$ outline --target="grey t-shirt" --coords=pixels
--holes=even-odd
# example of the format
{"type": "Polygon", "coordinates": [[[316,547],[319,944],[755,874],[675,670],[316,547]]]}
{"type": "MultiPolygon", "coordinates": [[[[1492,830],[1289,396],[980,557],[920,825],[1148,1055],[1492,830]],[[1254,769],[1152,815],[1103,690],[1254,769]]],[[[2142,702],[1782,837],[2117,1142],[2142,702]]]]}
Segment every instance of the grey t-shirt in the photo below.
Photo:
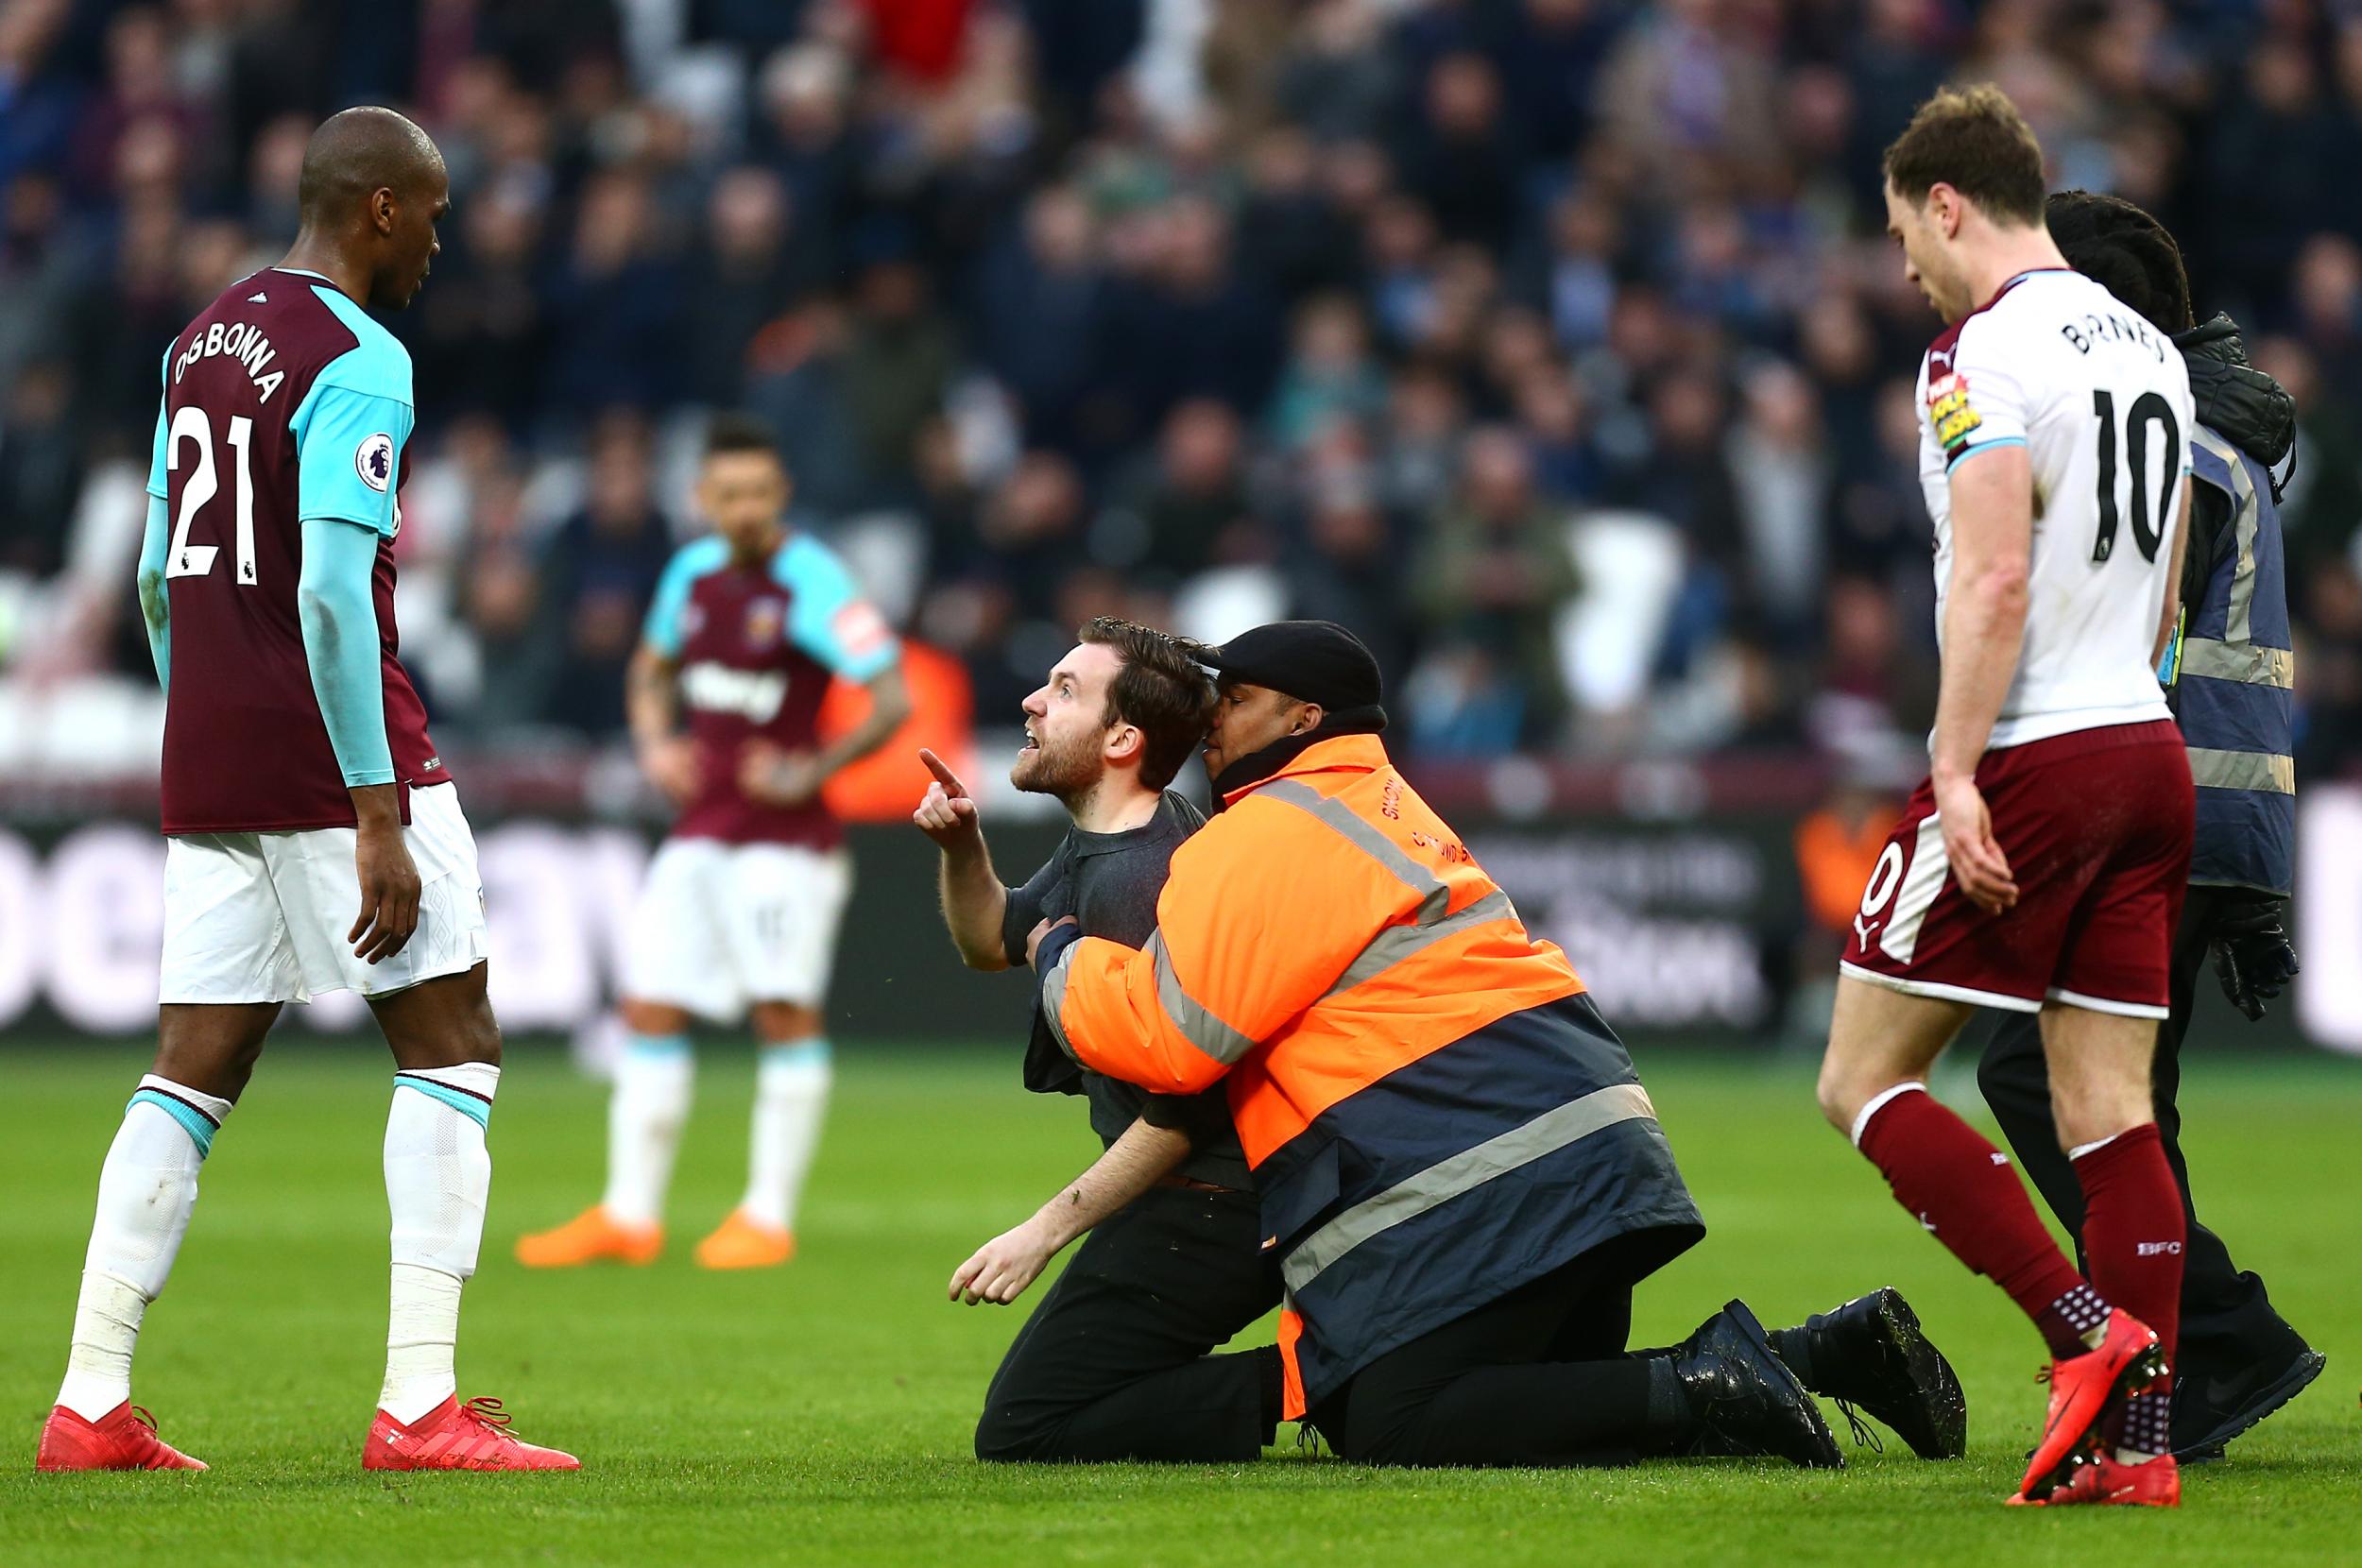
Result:
{"type": "MultiPolygon", "coordinates": [[[[1093,833],[1071,827],[1047,862],[1021,887],[1008,890],[1003,928],[1005,953],[1012,966],[1023,966],[1027,938],[1037,922],[1073,915],[1083,934],[1141,947],[1156,927],[1156,901],[1168,876],[1171,855],[1206,819],[1187,798],[1168,791],[1151,822],[1119,833],[1093,833]]],[[[1087,1098],[1092,1128],[1110,1146],[1137,1119],[1190,1133],[1194,1147],[1178,1174],[1236,1190],[1249,1189],[1251,1179],[1221,1087],[1197,1096],[1164,1096],[1080,1067],[1059,1048],[1036,1012],[1025,1058],[1024,1085],[1034,1092],[1077,1094],[1087,1098]]]]}

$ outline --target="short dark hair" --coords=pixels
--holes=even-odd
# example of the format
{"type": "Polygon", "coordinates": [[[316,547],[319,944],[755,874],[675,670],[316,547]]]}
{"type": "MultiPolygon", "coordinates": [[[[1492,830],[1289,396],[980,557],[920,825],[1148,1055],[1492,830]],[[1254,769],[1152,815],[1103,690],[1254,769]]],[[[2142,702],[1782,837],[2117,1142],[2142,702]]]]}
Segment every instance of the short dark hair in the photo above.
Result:
{"type": "Polygon", "coordinates": [[[1920,202],[1936,183],[1949,184],[1994,218],[2028,227],[2042,223],[2045,186],[2043,153],[2035,135],[2013,103],[1996,86],[1987,83],[1962,89],[1945,88],[1925,102],[1884,155],[1883,169],[1888,182],[1902,197],[1920,202]]]}
{"type": "Polygon", "coordinates": [[[709,424],[702,453],[707,458],[743,452],[761,452],[780,458],[778,440],[770,426],[757,416],[738,412],[726,412],[716,416],[709,424]]]}
{"type": "Polygon", "coordinates": [[[2120,196],[2078,189],[2050,195],[2045,212],[2050,233],[2069,265],[2096,281],[2161,331],[2172,334],[2190,331],[2196,324],[2185,264],[2175,239],[2151,213],[2120,196]]]}
{"type": "Polygon", "coordinates": [[[1162,790],[1172,781],[1189,757],[1200,747],[1210,727],[1214,699],[1213,684],[1193,655],[1200,645],[1191,640],[1114,617],[1098,617],[1085,623],[1077,632],[1080,643],[1110,647],[1121,663],[1110,688],[1105,724],[1128,723],[1139,727],[1146,741],[1140,780],[1149,789],[1162,790]]]}
{"type": "Polygon", "coordinates": [[[358,204],[378,189],[392,188],[407,196],[442,163],[439,152],[426,131],[395,111],[378,106],[362,106],[337,112],[317,127],[308,141],[299,175],[298,198],[300,222],[307,227],[329,228],[345,223],[358,204]]]}

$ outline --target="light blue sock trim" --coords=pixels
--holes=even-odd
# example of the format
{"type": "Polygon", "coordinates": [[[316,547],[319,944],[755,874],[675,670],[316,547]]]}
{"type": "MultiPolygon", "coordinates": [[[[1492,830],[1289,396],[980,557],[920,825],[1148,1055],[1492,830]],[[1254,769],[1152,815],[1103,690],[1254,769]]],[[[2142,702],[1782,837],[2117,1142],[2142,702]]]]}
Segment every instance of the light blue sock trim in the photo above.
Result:
{"type": "Polygon", "coordinates": [[[200,1162],[208,1156],[217,1128],[207,1116],[190,1105],[153,1089],[143,1088],[135,1092],[127,1104],[127,1114],[131,1106],[145,1103],[159,1108],[174,1119],[191,1138],[197,1150],[200,1162]]]}
{"type": "Polygon", "coordinates": [[[625,1048],[629,1053],[653,1058],[672,1058],[689,1053],[692,1048],[689,1038],[685,1033],[652,1035],[634,1032],[630,1036],[625,1048]]]}
{"type": "Polygon", "coordinates": [[[798,1041],[777,1044],[762,1043],[759,1048],[762,1064],[829,1065],[832,1059],[831,1044],[825,1038],[814,1037],[798,1041]]]}
{"type": "Polygon", "coordinates": [[[415,1090],[468,1116],[488,1132],[489,1103],[480,1098],[428,1079],[399,1072],[396,1077],[396,1087],[415,1090]]]}

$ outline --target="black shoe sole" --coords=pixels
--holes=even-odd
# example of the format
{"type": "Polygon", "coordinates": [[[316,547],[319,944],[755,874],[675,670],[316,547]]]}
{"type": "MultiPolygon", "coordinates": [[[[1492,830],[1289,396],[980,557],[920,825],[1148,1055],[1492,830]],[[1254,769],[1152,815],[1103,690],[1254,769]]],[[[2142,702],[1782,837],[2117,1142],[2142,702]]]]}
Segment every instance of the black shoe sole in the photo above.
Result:
{"type": "Polygon", "coordinates": [[[2309,1350],[2300,1355],[2281,1377],[2262,1389],[2208,1434],[2176,1450],[2174,1457],[2181,1462],[2206,1462],[2222,1457],[2222,1447],[2279,1410],[2317,1379],[2327,1364],[2324,1353],[2309,1350]]]}
{"type": "Polygon", "coordinates": [[[1921,1459],[1958,1459],[1966,1454],[1967,1412],[1964,1392],[1952,1367],[1925,1333],[1915,1312],[1898,1291],[1887,1287],[1874,1294],[1878,1321],[1887,1331],[1889,1348],[1902,1357],[1909,1382],[1920,1396],[1918,1414],[1926,1416],[1929,1430],[1923,1434],[1895,1420],[1893,1413],[1862,1401],[1856,1401],[1869,1414],[1902,1436],[1921,1459]]]}
{"type": "Polygon", "coordinates": [[[1811,1394],[1775,1353],[1761,1323],[1743,1301],[1732,1300],[1724,1307],[1724,1315],[1749,1343],[1760,1375],[1770,1383],[1791,1393],[1794,1407],[1806,1417],[1816,1451],[1806,1457],[1786,1453],[1781,1456],[1805,1468],[1843,1469],[1846,1461],[1811,1394]]]}

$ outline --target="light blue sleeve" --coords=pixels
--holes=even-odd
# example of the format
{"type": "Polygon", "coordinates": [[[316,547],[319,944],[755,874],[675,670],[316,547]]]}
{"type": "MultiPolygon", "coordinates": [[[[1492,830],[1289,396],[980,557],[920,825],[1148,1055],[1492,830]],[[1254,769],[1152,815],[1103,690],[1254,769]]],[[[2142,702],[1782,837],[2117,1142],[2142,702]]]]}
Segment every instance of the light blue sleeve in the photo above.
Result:
{"type": "Polygon", "coordinates": [[[146,491],[148,499],[136,575],[137,590],[145,627],[161,687],[169,693],[169,595],[164,574],[169,527],[168,477],[168,428],[163,408],[160,405],[146,491]]]}
{"type": "Polygon", "coordinates": [[[412,366],[407,352],[392,335],[337,290],[315,284],[314,292],[352,333],[356,346],[323,367],[289,421],[299,448],[299,519],[330,518],[362,524],[387,537],[398,530],[397,496],[402,453],[415,424],[412,366]]]}
{"type": "Polygon", "coordinates": [[[384,675],[372,583],[380,539],[373,528],[328,517],[307,516],[302,522],[302,563],[298,590],[299,616],[312,684],[344,782],[349,788],[392,783],[394,775],[384,713],[384,675]]]}
{"type": "Polygon", "coordinates": [[[162,500],[168,499],[169,428],[164,405],[161,401],[152,446],[151,464],[145,488],[148,496],[162,500]]]}
{"type": "Polygon", "coordinates": [[[165,559],[168,543],[168,502],[164,497],[153,495],[148,498],[137,573],[138,595],[152,658],[162,689],[169,694],[169,594],[165,577],[165,559]]]}
{"type": "Polygon", "coordinates": [[[788,634],[796,646],[837,675],[858,683],[867,682],[899,663],[899,644],[875,607],[863,598],[852,577],[838,557],[816,541],[799,535],[773,558],[773,577],[792,591],[788,634]]]}
{"type": "Polygon", "coordinates": [[[727,547],[716,537],[707,537],[686,545],[675,554],[660,578],[643,625],[643,640],[667,659],[677,660],[684,639],[684,615],[694,581],[711,571],[727,554],[727,547]]]}
{"type": "Polygon", "coordinates": [[[292,422],[299,452],[299,513],[300,520],[328,519],[358,524],[389,538],[397,530],[396,497],[402,455],[413,423],[414,414],[406,402],[334,383],[317,383],[292,422]]]}

